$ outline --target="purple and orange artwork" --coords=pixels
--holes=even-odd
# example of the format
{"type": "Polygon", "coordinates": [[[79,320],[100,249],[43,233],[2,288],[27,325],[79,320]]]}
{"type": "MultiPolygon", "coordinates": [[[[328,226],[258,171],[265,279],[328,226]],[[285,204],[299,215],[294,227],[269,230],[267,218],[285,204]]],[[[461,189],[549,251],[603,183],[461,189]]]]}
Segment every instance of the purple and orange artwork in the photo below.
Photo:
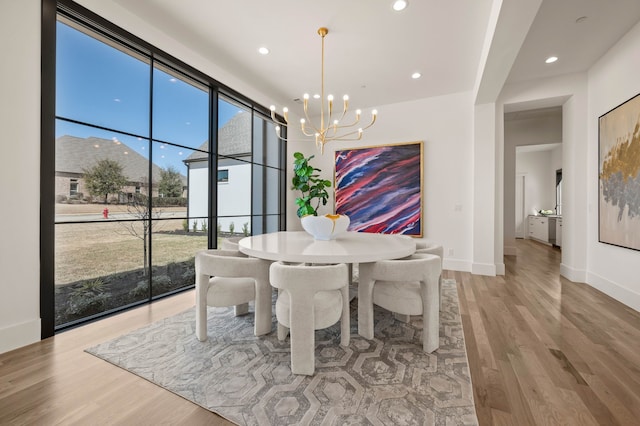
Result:
{"type": "Polygon", "coordinates": [[[335,193],[336,213],[349,216],[350,222],[349,231],[390,234],[401,234],[418,237],[422,237],[422,142],[408,143],[341,150],[335,151],[335,193]]]}

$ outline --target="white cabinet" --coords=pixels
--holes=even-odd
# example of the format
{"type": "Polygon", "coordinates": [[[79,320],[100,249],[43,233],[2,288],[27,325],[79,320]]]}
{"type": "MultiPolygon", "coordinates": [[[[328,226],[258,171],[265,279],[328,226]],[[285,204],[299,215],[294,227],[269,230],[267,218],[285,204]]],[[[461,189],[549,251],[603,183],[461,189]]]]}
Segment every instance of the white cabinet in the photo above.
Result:
{"type": "Polygon", "coordinates": [[[539,216],[529,216],[529,237],[547,243],[549,242],[549,221],[547,217],[539,216]]]}
{"type": "Polygon", "coordinates": [[[544,216],[536,216],[530,215],[528,222],[528,237],[548,244],[561,246],[562,242],[562,218],[555,216],[550,217],[544,216]]]}
{"type": "Polygon", "coordinates": [[[562,218],[557,218],[556,221],[556,242],[555,244],[560,247],[562,246],[562,218]]]}

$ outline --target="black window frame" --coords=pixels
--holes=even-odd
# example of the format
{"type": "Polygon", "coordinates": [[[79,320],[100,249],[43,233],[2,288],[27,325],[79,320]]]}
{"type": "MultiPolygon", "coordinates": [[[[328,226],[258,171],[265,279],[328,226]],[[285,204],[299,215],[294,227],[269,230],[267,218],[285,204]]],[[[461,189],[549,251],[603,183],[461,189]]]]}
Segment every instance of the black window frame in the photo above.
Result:
{"type": "MultiPolygon", "coordinates": [[[[214,223],[217,217],[217,178],[216,174],[218,159],[217,150],[218,114],[217,107],[220,94],[244,105],[255,115],[270,121],[270,110],[265,107],[156,47],[87,9],[70,0],[42,0],[41,45],[42,72],[41,77],[41,184],[40,233],[41,237],[40,252],[40,297],[41,335],[43,339],[52,336],[58,331],[109,315],[168,296],[173,293],[148,298],[138,303],[72,324],[68,327],[56,327],[54,319],[55,313],[55,285],[54,281],[55,253],[54,235],[55,219],[55,133],[56,111],[55,97],[56,75],[56,26],[59,15],[64,16],[117,43],[121,43],[127,47],[149,57],[151,70],[156,62],[209,88],[209,141],[215,141],[210,146],[208,155],[209,169],[209,204],[208,219],[214,223]]],[[[281,142],[278,167],[268,166],[263,159],[254,159],[251,155],[251,164],[261,166],[264,173],[269,169],[278,169],[280,199],[278,217],[279,230],[286,229],[286,169],[287,143],[281,142]]],[[[208,226],[208,247],[215,248],[217,239],[217,230],[215,226],[208,226]]],[[[269,213],[264,210],[261,215],[264,230],[269,213]]],[[[261,189],[263,197],[266,193],[264,183],[261,189]]],[[[254,220],[254,210],[252,205],[251,215],[254,220]]],[[[260,189],[252,187],[252,192],[260,189]]],[[[179,291],[189,290],[192,286],[179,291]]]]}

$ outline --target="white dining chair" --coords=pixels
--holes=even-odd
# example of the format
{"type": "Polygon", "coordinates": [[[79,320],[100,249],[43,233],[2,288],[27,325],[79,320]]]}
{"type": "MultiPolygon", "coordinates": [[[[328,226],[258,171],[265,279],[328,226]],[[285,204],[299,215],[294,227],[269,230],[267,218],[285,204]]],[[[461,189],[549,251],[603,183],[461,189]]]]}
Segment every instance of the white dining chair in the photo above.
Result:
{"type": "Polygon", "coordinates": [[[315,330],[327,328],[339,321],[341,322],[341,346],[348,346],[350,341],[349,294],[348,293],[348,269],[345,264],[308,266],[285,264],[281,262],[274,262],[270,268],[270,278],[272,286],[280,290],[276,304],[276,315],[278,322],[278,340],[284,340],[289,331],[291,351],[291,370],[294,374],[313,375],[315,370],[315,330]]]}
{"type": "MultiPolygon", "coordinates": [[[[444,251],[443,246],[439,244],[429,240],[425,240],[419,246],[417,243],[417,248],[416,253],[421,253],[437,255],[440,259],[441,265],[441,270],[443,270],[443,259],[444,251]]],[[[438,283],[439,305],[440,309],[442,309],[442,272],[441,273],[438,279],[438,283]]]]}
{"type": "Polygon", "coordinates": [[[207,306],[218,307],[235,306],[235,316],[242,315],[248,313],[248,302],[255,300],[254,325],[254,334],[258,336],[270,333],[272,322],[272,289],[269,283],[269,267],[272,262],[260,259],[247,257],[238,251],[232,250],[204,250],[197,253],[195,259],[196,285],[196,335],[199,341],[207,340],[207,306]]]}
{"type": "Polygon", "coordinates": [[[438,278],[441,273],[440,259],[435,255],[418,253],[402,259],[380,261],[360,264],[360,280],[358,288],[358,331],[361,336],[367,339],[374,339],[374,325],[373,304],[377,305],[392,312],[407,315],[422,315],[423,321],[423,350],[429,354],[439,347],[439,309],[438,278]]]}
{"type": "Polygon", "coordinates": [[[225,237],[227,238],[222,238],[220,248],[224,250],[239,250],[239,246],[238,242],[244,237],[225,237]]]}

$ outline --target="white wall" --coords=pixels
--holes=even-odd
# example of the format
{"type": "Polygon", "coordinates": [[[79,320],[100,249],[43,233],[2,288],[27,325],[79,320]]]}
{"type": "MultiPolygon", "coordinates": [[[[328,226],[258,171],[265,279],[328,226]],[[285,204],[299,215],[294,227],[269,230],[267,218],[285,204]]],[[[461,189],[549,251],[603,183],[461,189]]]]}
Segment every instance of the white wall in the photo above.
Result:
{"type": "Polygon", "coordinates": [[[0,68],[0,126],[2,133],[0,144],[0,156],[2,163],[0,170],[0,192],[6,199],[0,215],[0,353],[40,340],[39,289],[39,266],[40,108],[40,54],[41,14],[40,0],[3,1],[0,17],[0,50],[3,56],[3,64],[0,68]]]}
{"type": "Polygon", "coordinates": [[[218,216],[237,216],[229,218],[219,218],[218,223],[224,232],[229,231],[231,223],[233,223],[234,229],[234,233],[242,232],[243,226],[246,223],[250,232],[251,228],[251,165],[242,163],[240,164],[224,165],[220,165],[218,169],[227,169],[229,178],[228,183],[218,183],[218,216]]]}
{"type": "MultiPolygon", "coordinates": [[[[230,164],[220,163],[218,170],[228,170],[228,182],[218,182],[218,216],[237,216],[230,218],[221,218],[217,220],[221,230],[227,232],[231,223],[234,223],[234,233],[242,232],[243,226],[246,222],[249,232],[251,228],[251,197],[251,165],[243,163],[237,164],[232,160],[230,164]]],[[[191,163],[189,170],[189,217],[206,217],[208,213],[208,182],[209,176],[208,165],[206,161],[191,163]]],[[[202,229],[203,224],[209,226],[208,219],[190,219],[188,225],[190,230],[193,230],[194,221],[197,222],[198,229],[202,229]]]]}
{"type": "Polygon", "coordinates": [[[587,180],[590,184],[588,190],[588,218],[587,222],[588,238],[587,250],[588,264],[587,282],[615,298],[640,311],[640,277],[638,273],[640,262],[640,251],[636,251],[600,243],[598,241],[598,117],[632,97],[640,93],[640,82],[638,71],[640,67],[640,23],[633,28],[606,54],[592,67],[588,74],[589,101],[588,118],[588,161],[587,180]]]}
{"type": "MultiPolygon", "coordinates": [[[[472,93],[466,92],[408,102],[378,106],[379,117],[375,125],[366,131],[361,142],[331,142],[326,145],[324,155],[320,155],[312,141],[289,142],[288,182],[291,178],[292,156],[295,151],[316,155],[311,164],[319,168],[328,179],[333,179],[335,150],[393,143],[424,141],[424,170],[423,217],[424,237],[443,243],[445,255],[444,267],[448,269],[470,271],[472,262],[473,173],[473,118],[474,110],[472,93]]],[[[287,205],[288,229],[300,229],[294,201],[296,194],[289,190],[287,205]]],[[[295,139],[301,138],[295,126],[290,126],[290,132],[296,131],[295,139]]],[[[362,116],[367,117],[370,111],[364,111],[362,116]]]]}
{"type": "Polygon", "coordinates": [[[516,175],[522,174],[525,175],[525,213],[529,215],[534,214],[542,209],[548,209],[552,210],[555,206],[555,170],[552,166],[552,150],[544,150],[546,151],[522,152],[517,152],[516,157],[516,175]]]}
{"type": "MultiPolygon", "coordinates": [[[[208,190],[209,170],[207,161],[197,161],[189,163],[188,174],[188,213],[190,217],[208,216],[208,190]]],[[[189,230],[193,230],[193,220],[189,220],[188,226],[189,230]]],[[[199,229],[201,229],[201,224],[198,223],[199,229]]]]}

